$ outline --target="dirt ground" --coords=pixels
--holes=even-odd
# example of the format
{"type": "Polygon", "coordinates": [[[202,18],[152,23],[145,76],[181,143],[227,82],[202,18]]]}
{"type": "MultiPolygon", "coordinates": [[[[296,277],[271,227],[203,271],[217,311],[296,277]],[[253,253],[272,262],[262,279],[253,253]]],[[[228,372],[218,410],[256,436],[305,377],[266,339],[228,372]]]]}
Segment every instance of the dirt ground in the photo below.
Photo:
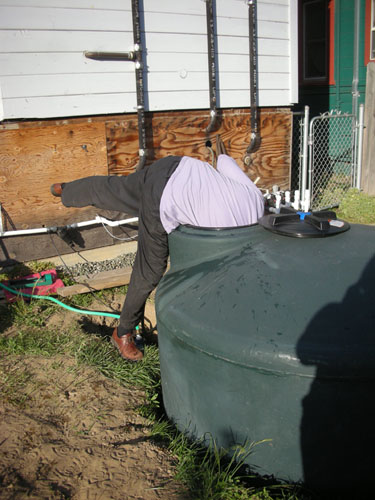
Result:
{"type": "MultiPolygon", "coordinates": [[[[73,359],[60,356],[50,358],[21,356],[15,359],[0,359],[0,367],[5,374],[17,373],[17,377],[25,376],[27,397],[12,401],[7,398],[0,398],[0,499],[47,499],[98,500],[121,499],[154,500],[158,499],[181,500],[189,498],[173,478],[175,466],[174,459],[168,452],[152,442],[149,436],[151,423],[135,410],[144,402],[144,394],[140,391],[129,390],[106,378],[93,369],[85,367],[78,367],[73,359]]],[[[148,318],[154,314],[149,309],[148,318]]]]}

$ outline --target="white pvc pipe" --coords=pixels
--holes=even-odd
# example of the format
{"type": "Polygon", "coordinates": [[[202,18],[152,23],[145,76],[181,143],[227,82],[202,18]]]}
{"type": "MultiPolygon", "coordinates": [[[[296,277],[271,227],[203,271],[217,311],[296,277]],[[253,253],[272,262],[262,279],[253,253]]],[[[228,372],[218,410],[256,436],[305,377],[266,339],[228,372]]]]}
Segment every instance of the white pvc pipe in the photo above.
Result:
{"type": "MultiPolygon", "coordinates": [[[[71,229],[84,227],[101,223],[113,227],[138,221],[138,217],[129,218],[116,221],[111,221],[105,218],[100,216],[96,216],[96,218],[92,220],[79,222],[64,226],[63,227],[67,229],[71,229]]],[[[0,233],[0,237],[19,236],[29,235],[33,234],[52,233],[56,232],[58,226],[53,226],[51,227],[43,228],[38,228],[22,230],[17,230],[7,231],[0,233]]]]}
{"type": "Polygon", "coordinates": [[[302,155],[303,159],[302,166],[302,178],[300,198],[302,203],[304,203],[306,199],[307,180],[308,174],[308,153],[309,131],[309,106],[305,106],[304,111],[304,117],[303,150],[302,155]]]}
{"type": "Polygon", "coordinates": [[[364,105],[360,103],[359,110],[359,118],[358,133],[357,156],[357,179],[356,186],[359,191],[361,188],[361,184],[362,162],[362,157],[363,141],[364,119],[364,105]]]}
{"type": "Polygon", "coordinates": [[[352,90],[352,113],[357,120],[358,114],[358,101],[360,94],[358,90],[359,76],[359,43],[361,20],[361,4],[360,0],[355,0],[354,11],[354,29],[353,52],[353,67],[352,90]]]}
{"type": "Polygon", "coordinates": [[[295,190],[294,195],[294,203],[293,201],[292,206],[295,210],[299,210],[300,208],[300,192],[299,190],[295,190]]]}

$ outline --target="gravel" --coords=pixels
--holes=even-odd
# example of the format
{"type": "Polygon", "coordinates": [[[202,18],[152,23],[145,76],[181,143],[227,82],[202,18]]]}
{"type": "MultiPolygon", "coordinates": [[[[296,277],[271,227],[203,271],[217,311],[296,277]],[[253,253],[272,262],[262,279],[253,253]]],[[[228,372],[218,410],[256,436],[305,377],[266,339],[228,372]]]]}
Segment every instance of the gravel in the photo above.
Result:
{"type": "MultiPolygon", "coordinates": [[[[106,260],[105,261],[87,262],[78,263],[72,266],[68,267],[71,275],[75,277],[86,275],[92,275],[100,272],[123,268],[126,267],[132,267],[135,259],[136,253],[127,253],[129,254],[124,254],[114,259],[106,260]]],[[[55,266],[57,271],[66,272],[66,268],[63,264],[59,266],[55,266]]]]}

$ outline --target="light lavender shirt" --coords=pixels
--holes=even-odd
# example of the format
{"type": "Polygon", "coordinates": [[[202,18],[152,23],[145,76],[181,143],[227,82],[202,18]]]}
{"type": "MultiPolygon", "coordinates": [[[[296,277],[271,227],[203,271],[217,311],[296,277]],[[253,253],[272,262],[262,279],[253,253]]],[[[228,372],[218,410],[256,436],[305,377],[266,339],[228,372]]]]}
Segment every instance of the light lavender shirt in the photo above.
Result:
{"type": "Polygon", "coordinates": [[[231,227],[249,225],[257,222],[264,212],[264,200],[260,191],[246,175],[232,158],[226,155],[219,155],[216,170],[209,163],[188,157],[183,157],[179,165],[168,181],[162,195],[160,205],[160,216],[162,224],[167,233],[171,232],[178,226],[187,224],[202,227],[231,227]]]}

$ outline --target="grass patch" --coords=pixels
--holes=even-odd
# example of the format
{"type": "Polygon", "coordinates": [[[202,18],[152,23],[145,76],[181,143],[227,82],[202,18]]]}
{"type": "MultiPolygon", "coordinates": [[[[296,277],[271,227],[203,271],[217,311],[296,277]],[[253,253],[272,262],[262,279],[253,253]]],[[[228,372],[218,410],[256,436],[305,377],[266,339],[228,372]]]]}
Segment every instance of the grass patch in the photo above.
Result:
{"type": "Polygon", "coordinates": [[[359,189],[352,189],[348,190],[341,202],[338,209],[336,211],[338,217],[352,223],[367,224],[375,224],[375,196],[371,196],[359,191],[359,189]]]}
{"type": "Polygon", "coordinates": [[[50,316],[56,312],[59,306],[51,302],[39,300],[40,304],[35,301],[26,302],[22,300],[18,300],[10,305],[4,305],[1,309],[0,332],[4,320],[7,324],[10,322],[20,328],[23,329],[35,327],[43,327],[50,316]]]}
{"type": "MultiPolygon", "coordinates": [[[[122,360],[109,342],[109,330],[107,335],[88,334],[79,322],[79,316],[66,327],[62,328],[49,326],[49,319],[58,314],[62,316],[65,312],[57,305],[48,301],[34,300],[28,302],[20,301],[0,307],[0,332],[5,332],[11,325],[18,332],[0,336],[0,355],[8,356],[8,362],[0,370],[1,397],[15,406],[24,406],[30,397],[30,374],[25,370],[18,372],[17,363],[11,364],[21,356],[68,356],[76,360],[77,366],[84,365],[96,368],[101,373],[125,386],[144,390],[146,394],[146,403],[139,408],[139,413],[153,422],[149,437],[160,446],[167,448],[176,460],[176,479],[186,487],[194,500],[300,500],[309,498],[297,486],[276,484],[258,478],[250,473],[245,461],[255,446],[248,443],[235,448],[228,454],[226,450],[218,448],[213,440],[193,441],[185,434],[178,431],[167,419],[162,410],[160,372],[158,350],[154,345],[146,346],[144,360],[140,363],[127,363],[122,360]]],[[[93,300],[108,301],[117,293],[126,294],[127,286],[88,294],[81,294],[63,300],[66,304],[83,309],[91,307],[93,300]]],[[[50,263],[30,263],[26,266],[17,266],[10,272],[0,276],[0,280],[22,276],[55,267],[50,263]]],[[[69,276],[61,275],[66,286],[74,281],[69,276]]]]}
{"type": "Polygon", "coordinates": [[[155,422],[151,432],[152,438],[158,443],[167,447],[170,452],[177,458],[177,466],[176,479],[186,486],[194,499],[201,500],[274,500],[282,499],[295,500],[303,498],[300,487],[294,485],[280,484],[276,485],[269,481],[269,486],[264,486],[267,481],[252,474],[245,462],[257,444],[251,443],[246,443],[242,446],[237,446],[228,451],[218,447],[213,439],[209,436],[204,440],[193,441],[185,434],[180,432],[169,422],[164,419],[155,422]]]}
{"type": "Polygon", "coordinates": [[[350,177],[339,175],[332,173],[325,179],[321,178],[318,186],[312,200],[312,210],[320,210],[325,207],[337,206],[347,192],[350,187],[350,177]]]}
{"type": "Polygon", "coordinates": [[[0,372],[3,399],[18,406],[26,404],[30,396],[31,382],[23,360],[23,371],[18,374],[16,361],[21,356],[68,356],[76,360],[77,366],[85,365],[96,368],[99,372],[125,386],[144,390],[146,394],[146,402],[138,411],[153,422],[149,438],[166,448],[176,458],[177,468],[177,478],[189,491],[193,500],[257,500],[296,499],[295,488],[287,486],[266,486],[257,484],[244,465],[244,460],[252,450],[251,446],[240,447],[234,450],[231,459],[210,440],[206,444],[201,441],[193,442],[184,434],[178,431],[166,418],[162,411],[159,360],[157,347],[152,345],[146,346],[144,362],[138,363],[127,363],[122,360],[109,342],[109,336],[90,334],[84,331],[79,321],[79,315],[64,328],[48,327],[50,317],[64,312],[54,304],[40,301],[24,302],[20,301],[2,307],[0,313],[0,331],[4,331],[8,324],[16,327],[6,334],[0,335],[0,355],[7,357],[6,368],[0,372]]]}
{"type": "Polygon", "coordinates": [[[1,311],[2,317],[0,324],[6,319],[7,324],[11,322],[17,326],[17,335],[0,336],[0,352],[9,355],[33,355],[46,356],[65,355],[74,357],[79,364],[83,363],[96,368],[106,376],[114,379],[127,386],[133,386],[150,391],[160,384],[158,354],[155,346],[147,346],[145,360],[141,363],[124,363],[106,337],[85,333],[77,323],[64,330],[48,328],[46,324],[47,320],[56,310],[57,306],[53,305],[42,306],[33,302],[29,304],[19,301],[14,304],[6,307],[7,311],[3,314],[5,308],[1,311]]]}
{"type": "Polygon", "coordinates": [[[26,371],[19,370],[17,365],[12,362],[4,365],[0,366],[0,396],[2,400],[14,405],[23,407],[30,396],[24,393],[24,390],[31,378],[31,375],[26,371]]]}
{"type": "Polygon", "coordinates": [[[32,261],[26,264],[24,263],[19,263],[13,266],[7,271],[3,273],[0,273],[0,281],[21,277],[51,269],[55,268],[55,264],[49,262],[32,261]]]}
{"type": "MultiPolygon", "coordinates": [[[[131,364],[124,362],[109,342],[109,335],[97,335],[85,332],[77,320],[65,328],[49,327],[49,319],[61,310],[57,305],[47,301],[32,300],[28,303],[23,301],[0,307],[0,332],[4,332],[12,325],[16,326],[17,334],[0,335],[0,355],[8,357],[7,362],[0,366],[0,389],[2,399],[16,406],[24,406],[30,396],[30,375],[27,370],[18,371],[17,356],[69,356],[76,360],[77,366],[84,365],[94,367],[101,373],[127,387],[143,389],[146,393],[146,402],[138,411],[153,422],[149,438],[165,448],[176,458],[176,479],[186,486],[193,500],[300,500],[311,497],[296,485],[277,484],[260,479],[251,473],[245,463],[254,446],[248,443],[231,450],[231,454],[217,447],[213,440],[193,441],[185,434],[180,432],[166,419],[162,409],[160,375],[158,351],[155,346],[146,346],[144,362],[131,364]]],[[[350,189],[344,197],[337,212],[338,217],[353,223],[375,224],[375,197],[364,194],[355,189],[350,189]]],[[[89,294],[80,294],[64,300],[68,305],[84,309],[90,307],[94,298],[100,301],[108,301],[116,293],[126,294],[127,286],[89,294]]],[[[0,275],[0,281],[54,268],[53,264],[36,262],[17,266],[7,273],[0,275]]],[[[70,277],[61,275],[66,286],[74,282],[70,277]]]]}

